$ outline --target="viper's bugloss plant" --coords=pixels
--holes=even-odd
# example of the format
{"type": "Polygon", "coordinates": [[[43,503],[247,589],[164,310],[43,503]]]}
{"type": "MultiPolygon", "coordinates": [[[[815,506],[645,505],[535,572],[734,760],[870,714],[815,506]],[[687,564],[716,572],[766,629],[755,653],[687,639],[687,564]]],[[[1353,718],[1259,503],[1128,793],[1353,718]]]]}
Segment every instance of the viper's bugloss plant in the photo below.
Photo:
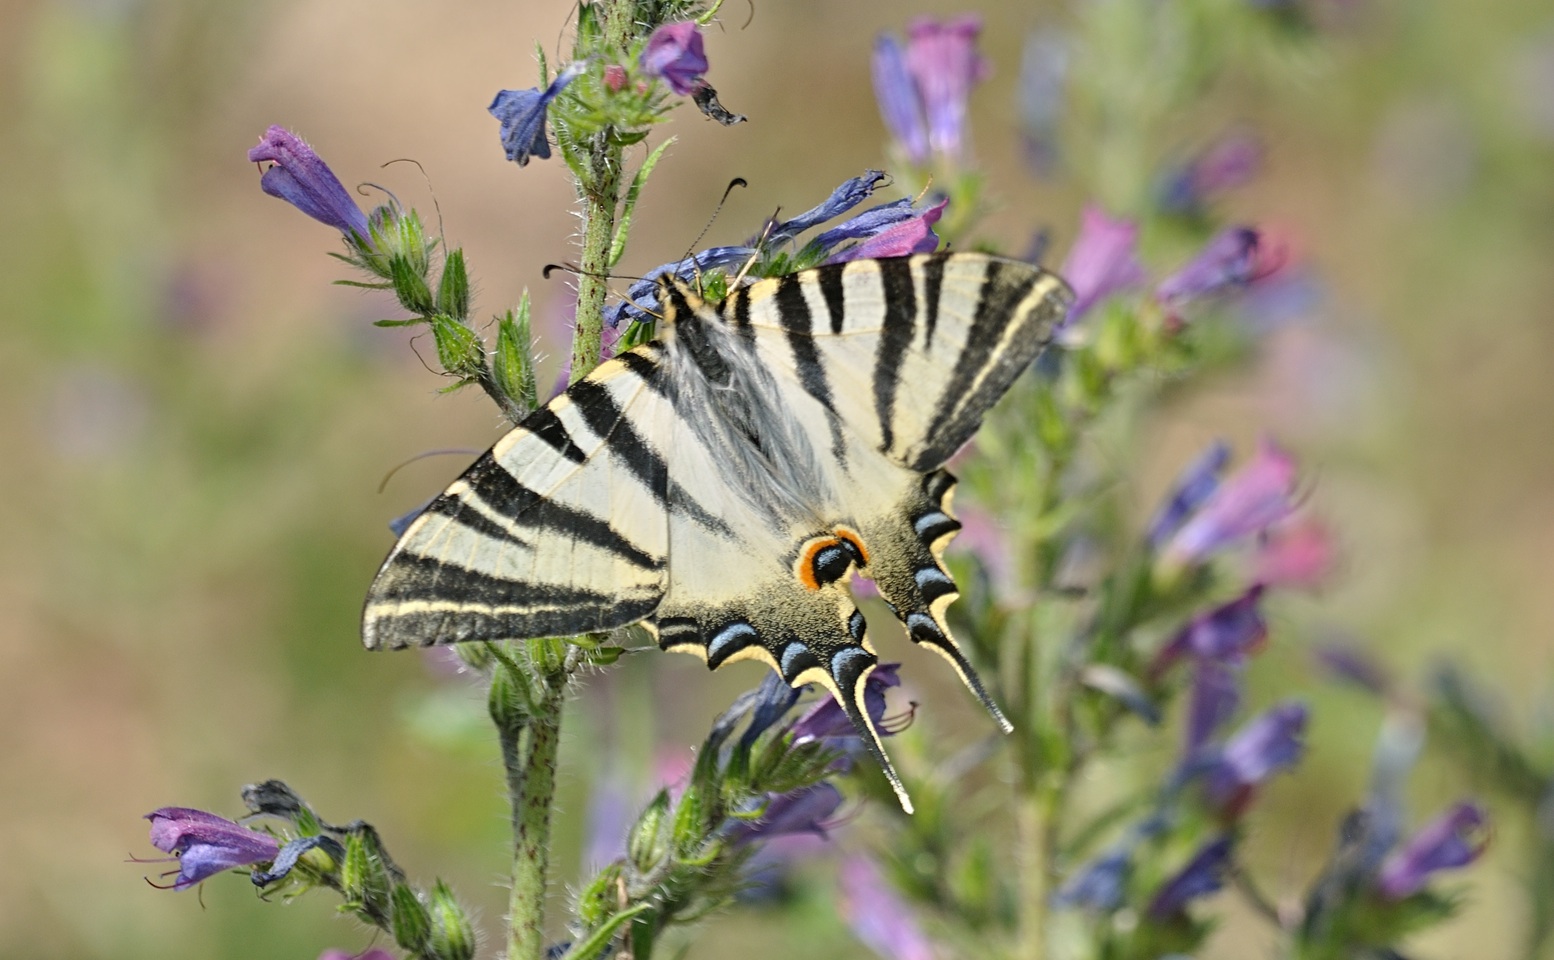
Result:
{"type": "MultiPolygon", "coordinates": [[[[1256,705],[1247,679],[1270,644],[1292,644],[1268,609],[1332,576],[1336,548],[1297,456],[1266,437],[1231,471],[1235,450],[1217,441],[1191,462],[1142,520],[1121,501],[1128,469],[1112,452],[1137,446],[1137,424],[1167,390],[1223,369],[1259,347],[1250,298],[1293,270],[1260,227],[1221,221],[1218,198],[1256,176],[1264,151],[1254,134],[1237,128],[1185,160],[1160,132],[1194,114],[1193,91],[1236,66],[1237,29],[1286,37],[1289,23],[1160,4],[1082,4],[1071,30],[1033,34],[1020,70],[1025,141],[1042,177],[1071,179],[1086,201],[1072,224],[1027,217],[1031,234],[1055,233],[1068,244],[1060,270],[1076,293],[1049,352],[1020,380],[963,456],[960,547],[947,555],[963,594],[947,613],[1015,730],[953,751],[927,732],[939,721],[902,702],[911,674],[884,664],[869,677],[860,708],[889,736],[915,722],[902,772],[920,806],[914,817],[895,807],[848,712],[827,695],[801,708],[801,694],[773,675],[716,718],[689,771],[661,785],[631,818],[616,848],[603,839],[559,922],[549,864],[562,705],[582,676],[625,663],[642,638],[630,628],[580,637],[459,644],[458,657],[484,684],[512,808],[510,911],[502,940],[509,960],[649,958],[690,922],[731,904],[753,884],[751,867],[783,837],[818,836],[835,871],[840,915],[871,951],[914,960],[953,956],[1150,960],[1204,949],[1225,890],[1245,897],[1291,957],[1394,956],[1400,939],[1449,916],[1457,901],[1438,882],[1482,852],[1489,816],[1467,799],[1406,834],[1399,785],[1419,748],[1417,707],[1393,703],[1378,742],[1375,774],[1323,870],[1300,897],[1270,902],[1243,851],[1264,794],[1299,773],[1316,715],[1293,690],[1256,705]],[[1135,96],[1132,72],[1149,69],[1156,96],[1135,96]],[[1184,56],[1153,58],[1151,44],[1185,43],[1184,56]],[[1115,795],[1097,798],[1084,785],[1105,778],[1115,795]]],[[[995,244],[975,232],[992,203],[972,149],[971,101],[990,71],[975,15],[921,19],[875,39],[870,66],[892,167],[849,179],[804,213],[746,225],[744,242],[703,249],[650,270],[618,294],[608,284],[627,247],[637,203],[673,139],[637,152],[685,101],[724,126],[744,120],[719,103],[703,35],[719,3],[606,0],[579,5],[568,62],[553,66],[541,50],[534,85],[498,91],[489,106],[512,176],[532,162],[559,159],[571,173],[582,217],[574,334],[566,369],[571,380],[654,336],[664,279],[675,276],[716,301],[738,283],[846,261],[995,244]],[[908,195],[863,206],[890,185],[908,195]]],[[[450,391],[477,384],[515,424],[539,406],[528,293],[481,332],[469,265],[392,196],[365,212],[314,150],[284,127],[270,127],[248,159],[265,165],[260,188],[341,233],[353,284],[389,294],[400,313],[378,323],[425,328],[450,391]]],[[[244,789],[244,822],[173,806],[151,813],[153,846],[180,859],[174,890],[244,867],[262,892],[288,898],[322,887],[340,894],[343,909],[414,957],[466,960],[478,952],[474,924],[444,882],[415,886],[368,823],[327,824],[288,785],[270,780],[244,789]]],[[[1530,810],[1554,778],[1507,740],[1457,686],[1444,681],[1430,714],[1468,744],[1488,744],[1503,784],[1530,810]]],[[[1377,672],[1330,653],[1335,667],[1377,695],[1399,700],[1377,672]]],[[[1533,942],[1549,940],[1554,912],[1546,910],[1533,942]]]]}

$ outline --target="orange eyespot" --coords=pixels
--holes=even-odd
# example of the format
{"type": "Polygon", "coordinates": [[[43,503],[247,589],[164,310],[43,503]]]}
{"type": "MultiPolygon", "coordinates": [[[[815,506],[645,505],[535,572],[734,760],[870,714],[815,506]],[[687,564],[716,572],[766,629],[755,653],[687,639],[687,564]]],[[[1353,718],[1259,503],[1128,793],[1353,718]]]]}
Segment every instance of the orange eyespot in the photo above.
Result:
{"type": "Polygon", "coordinates": [[[855,561],[860,568],[868,566],[869,562],[869,554],[859,534],[850,528],[843,526],[838,526],[835,530],[837,537],[841,540],[851,545],[856,554],[855,561]]]}
{"type": "Polygon", "coordinates": [[[806,589],[818,590],[822,587],[841,580],[853,566],[862,566],[866,555],[857,534],[845,528],[838,528],[838,536],[823,536],[812,538],[802,546],[795,562],[795,576],[806,589]]]}

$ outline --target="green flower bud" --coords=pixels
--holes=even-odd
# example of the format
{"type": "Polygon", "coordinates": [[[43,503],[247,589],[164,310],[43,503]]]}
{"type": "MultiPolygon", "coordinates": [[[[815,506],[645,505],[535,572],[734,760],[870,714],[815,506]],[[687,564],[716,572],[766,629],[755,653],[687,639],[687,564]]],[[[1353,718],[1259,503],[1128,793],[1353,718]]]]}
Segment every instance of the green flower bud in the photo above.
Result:
{"type": "Polygon", "coordinates": [[[511,733],[521,730],[527,723],[532,714],[532,702],[527,678],[511,660],[498,661],[493,672],[488,697],[488,708],[492,719],[499,729],[511,733]]]}
{"type": "Polygon", "coordinates": [[[438,294],[437,307],[439,311],[461,321],[467,320],[470,306],[470,287],[464,259],[461,248],[449,252],[445,261],[438,294]]]}
{"type": "Polygon", "coordinates": [[[343,895],[348,903],[359,905],[367,915],[383,916],[389,913],[391,885],[387,870],[372,837],[364,833],[351,833],[345,839],[345,856],[340,869],[340,881],[343,895]]]}
{"type": "Polygon", "coordinates": [[[602,869],[579,893],[576,909],[578,919],[585,928],[596,927],[610,917],[616,910],[619,898],[618,887],[621,875],[621,865],[617,862],[602,869]]]}
{"type": "Polygon", "coordinates": [[[530,327],[530,299],[526,289],[515,311],[510,309],[499,321],[497,347],[492,362],[492,374],[498,387],[520,412],[526,413],[533,410],[538,403],[530,327]]]}
{"type": "Polygon", "coordinates": [[[639,818],[628,840],[627,849],[628,858],[638,871],[645,873],[653,869],[665,856],[668,852],[662,835],[670,805],[670,796],[667,790],[661,790],[639,818]]]}
{"type": "Polygon", "coordinates": [[[435,883],[430,900],[431,934],[424,952],[427,957],[437,960],[473,960],[476,946],[474,931],[465,911],[458,903],[450,888],[440,879],[435,883]]]}
{"type": "Polygon", "coordinates": [[[395,942],[404,949],[421,953],[430,938],[432,922],[427,908],[413,889],[406,884],[398,884],[393,888],[391,926],[395,942]]]}
{"type": "MultiPolygon", "coordinates": [[[[484,361],[484,346],[478,335],[467,326],[450,316],[432,312],[429,293],[425,287],[424,281],[419,281],[421,290],[425,292],[427,310],[421,311],[430,315],[430,322],[440,362],[447,372],[461,376],[470,376],[479,372],[484,361]]],[[[414,312],[416,307],[406,299],[399,285],[399,271],[396,265],[396,291],[400,293],[402,304],[414,312]]]]}

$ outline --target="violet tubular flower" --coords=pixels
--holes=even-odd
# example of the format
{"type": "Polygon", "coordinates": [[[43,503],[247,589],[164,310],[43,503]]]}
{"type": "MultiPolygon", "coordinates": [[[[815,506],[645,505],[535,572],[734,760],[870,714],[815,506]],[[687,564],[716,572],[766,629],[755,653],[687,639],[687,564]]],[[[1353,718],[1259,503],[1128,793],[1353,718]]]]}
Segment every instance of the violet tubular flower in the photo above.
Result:
{"type": "Polygon", "coordinates": [[[499,91],[488,108],[488,112],[500,122],[500,135],[507,158],[521,166],[526,166],[532,156],[547,160],[552,154],[545,130],[549,105],[586,67],[586,61],[574,61],[561,70],[543,91],[537,88],[499,91]]]}
{"type": "Polygon", "coordinates": [[[1229,134],[1211,145],[1200,154],[1170,171],[1161,179],[1157,192],[1157,204],[1166,213],[1184,216],[1198,215],[1217,195],[1251,181],[1262,168],[1263,148],[1257,137],[1246,131],[1236,131],[1229,134]]]}
{"type": "Polygon", "coordinates": [[[1138,225],[1127,218],[1113,218],[1098,206],[1091,204],[1084,208],[1078,232],[1061,271],[1075,292],[1075,298],[1064,324],[1073,324],[1106,297],[1140,287],[1148,277],[1137,255],[1138,225]]]}
{"type": "Polygon", "coordinates": [[[368,219],[329,167],[306,142],[284,127],[271,125],[258,144],[248,152],[249,162],[271,162],[261,176],[260,186],[265,193],[283,200],[314,219],[340,230],[347,239],[354,237],[362,244],[370,238],[368,219]]]}
{"type": "Polygon", "coordinates": [[[1167,541],[1161,552],[1161,562],[1167,569],[1201,563],[1211,554],[1233,542],[1262,531],[1291,514],[1295,510],[1294,492],[1296,465],[1293,457],[1265,438],[1260,444],[1256,455],[1203,502],[1200,510],[1167,541]]]}
{"type": "Polygon", "coordinates": [[[1377,889],[1385,899],[1401,900],[1421,891],[1436,872],[1470,865],[1486,848],[1487,817],[1482,808],[1471,802],[1461,802],[1447,810],[1408,839],[1382,863],[1377,879],[1377,889]]]}
{"type": "Polygon", "coordinates": [[[970,91],[988,75],[988,65],[976,47],[981,28],[981,17],[966,15],[941,21],[927,17],[914,20],[908,27],[908,39],[904,48],[894,37],[882,36],[876,40],[871,66],[876,95],[886,127],[910,163],[921,165],[936,157],[958,165],[966,153],[966,120],[970,91]]]}
{"type": "Polygon", "coordinates": [[[827,780],[793,791],[769,797],[758,818],[739,821],[730,832],[730,841],[737,846],[766,841],[777,837],[808,834],[826,838],[832,821],[843,801],[841,791],[827,780]]]}
{"type": "Polygon", "coordinates": [[[1246,227],[1231,227],[1219,233],[1206,244],[1200,253],[1180,269],[1159,283],[1155,291],[1157,299],[1173,312],[1191,302],[1245,286],[1257,278],[1260,235],[1256,230],[1246,227]]]}
{"type": "Polygon", "coordinates": [[[859,941],[880,957],[890,960],[934,960],[936,955],[932,945],[918,924],[910,907],[888,884],[876,866],[868,858],[853,856],[844,861],[839,872],[840,912],[859,941]]]}
{"type": "Polygon", "coordinates": [[[1242,813],[1258,787],[1275,773],[1288,769],[1298,763],[1304,751],[1304,736],[1308,719],[1308,710],[1299,703],[1290,702],[1278,705],[1248,722],[1227,741],[1204,775],[1205,790],[1210,804],[1222,814],[1233,818],[1242,813]]]}
{"type": "Polygon", "coordinates": [[[1233,837],[1226,835],[1206,843],[1184,867],[1161,886],[1150,903],[1147,912],[1150,919],[1157,922],[1167,921],[1182,914],[1191,901],[1207,896],[1220,890],[1231,863],[1233,848],[1233,837]]]}
{"type": "Polygon", "coordinates": [[[871,72],[876,96],[886,128],[912,164],[924,165],[929,157],[927,129],[914,83],[907,66],[905,53],[899,41],[888,35],[880,35],[876,40],[871,61],[871,72]]]}
{"type": "Polygon", "coordinates": [[[1146,539],[1151,547],[1157,549],[1181,528],[1185,523],[1219,487],[1221,477],[1230,457],[1230,448],[1223,440],[1216,440],[1195,459],[1178,477],[1164,504],[1159,508],[1151,521],[1146,539]]]}
{"type": "Polygon", "coordinates": [[[185,890],[216,874],[235,868],[273,862],[281,850],[280,842],[274,837],[213,814],[192,808],[164,807],[147,814],[145,818],[151,821],[150,840],[152,845],[176,858],[179,863],[178,878],[170,887],[174,890],[185,890]]]}
{"type": "Polygon", "coordinates": [[[639,58],[639,65],[646,74],[663,79],[673,92],[681,96],[691,95],[709,67],[704,48],[704,41],[698,25],[693,20],[661,25],[651,35],[639,58]]]}

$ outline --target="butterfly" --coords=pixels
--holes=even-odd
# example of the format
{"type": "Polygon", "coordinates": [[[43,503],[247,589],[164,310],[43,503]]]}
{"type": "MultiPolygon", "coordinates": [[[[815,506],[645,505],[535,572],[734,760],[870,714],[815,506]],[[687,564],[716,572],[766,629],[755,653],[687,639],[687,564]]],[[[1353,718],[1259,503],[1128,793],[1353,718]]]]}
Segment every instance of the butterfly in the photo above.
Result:
{"type": "Polygon", "coordinates": [[[976,432],[987,412],[1048,343],[1074,296],[1063,280],[1036,266],[978,253],[941,253],[827,265],[736,287],[721,302],[709,303],[677,276],[661,280],[658,337],[607,361],[528,417],[481,457],[406,529],[371,584],[364,611],[363,640],[369,649],[573,635],[643,624],[662,649],[695,654],[713,668],[746,658],[763,661],[794,687],[816,682],[834,695],[908,811],[912,807],[864,705],[865,681],[879,662],[848,586],[853,572],[870,577],[913,641],[945,657],[1005,732],[1012,729],[949,631],[945,611],[959,594],[940,558],[960,526],[951,507],[956,480],[943,466],[976,432]]]}

